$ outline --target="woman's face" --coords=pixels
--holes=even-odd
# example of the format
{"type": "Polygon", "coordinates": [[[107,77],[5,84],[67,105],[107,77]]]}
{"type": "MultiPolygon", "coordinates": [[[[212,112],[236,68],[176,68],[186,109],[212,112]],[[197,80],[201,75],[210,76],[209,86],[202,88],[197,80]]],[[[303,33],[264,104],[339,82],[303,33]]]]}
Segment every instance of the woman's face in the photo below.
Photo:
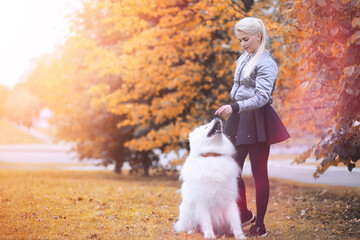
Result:
{"type": "Polygon", "coordinates": [[[260,45],[261,39],[261,35],[260,33],[256,34],[248,34],[242,31],[237,31],[237,34],[236,34],[240,43],[241,47],[243,47],[247,53],[252,53],[257,50],[257,49],[260,45]]]}

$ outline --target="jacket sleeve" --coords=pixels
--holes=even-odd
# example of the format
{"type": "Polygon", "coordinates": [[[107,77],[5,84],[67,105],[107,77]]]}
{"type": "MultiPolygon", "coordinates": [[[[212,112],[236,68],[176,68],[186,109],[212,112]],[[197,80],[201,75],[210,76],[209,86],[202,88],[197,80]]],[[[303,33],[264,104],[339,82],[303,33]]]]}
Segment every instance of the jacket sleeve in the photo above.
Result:
{"type": "Polygon", "coordinates": [[[232,106],[232,109],[238,112],[242,112],[256,110],[254,109],[260,108],[267,104],[272,98],[272,94],[275,82],[278,72],[278,68],[276,63],[272,60],[266,60],[256,65],[254,69],[256,74],[256,87],[254,92],[254,96],[245,100],[237,101],[235,104],[239,106],[232,106]]]}

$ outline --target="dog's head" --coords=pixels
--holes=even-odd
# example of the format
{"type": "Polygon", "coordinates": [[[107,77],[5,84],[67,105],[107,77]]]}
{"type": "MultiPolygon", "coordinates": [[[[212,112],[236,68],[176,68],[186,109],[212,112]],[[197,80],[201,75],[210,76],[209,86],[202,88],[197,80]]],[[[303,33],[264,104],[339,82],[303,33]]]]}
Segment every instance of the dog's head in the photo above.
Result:
{"type": "Polygon", "coordinates": [[[196,141],[197,142],[202,142],[202,143],[211,141],[215,141],[222,137],[222,122],[219,118],[215,117],[212,121],[206,124],[197,127],[189,134],[189,138],[190,146],[196,141]]]}
{"type": "Polygon", "coordinates": [[[208,152],[214,152],[225,153],[232,152],[233,146],[229,139],[223,134],[223,126],[222,122],[219,118],[215,117],[211,122],[200,126],[196,128],[189,134],[189,138],[190,152],[197,155],[202,154],[208,152]]]}

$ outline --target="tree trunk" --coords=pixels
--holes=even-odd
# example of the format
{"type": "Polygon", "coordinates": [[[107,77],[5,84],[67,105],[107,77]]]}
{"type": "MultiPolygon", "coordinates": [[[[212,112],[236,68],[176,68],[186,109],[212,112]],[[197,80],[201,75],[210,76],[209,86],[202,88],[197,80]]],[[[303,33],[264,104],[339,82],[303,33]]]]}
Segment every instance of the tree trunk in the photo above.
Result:
{"type": "Polygon", "coordinates": [[[115,164],[114,172],[117,174],[121,174],[122,170],[123,163],[120,161],[116,161],[115,164]]]}
{"type": "Polygon", "coordinates": [[[148,154],[144,155],[143,156],[144,158],[143,162],[144,176],[149,177],[150,161],[147,155],[148,154]]]}

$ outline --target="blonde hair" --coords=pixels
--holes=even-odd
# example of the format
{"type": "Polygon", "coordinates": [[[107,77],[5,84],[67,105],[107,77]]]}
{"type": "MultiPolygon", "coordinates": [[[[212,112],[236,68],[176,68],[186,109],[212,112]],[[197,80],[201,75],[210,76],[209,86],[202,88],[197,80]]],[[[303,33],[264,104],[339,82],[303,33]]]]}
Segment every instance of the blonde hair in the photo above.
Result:
{"type": "MultiPolygon", "coordinates": [[[[252,70],[257,60],[263,53],[265,49],[267,35],[266,28],[262,20],[252,17],[246,17],[242,19],[238,21],[238,22],[235,26],[235,32],[242,31],[246,33],[247,34],[254,35],[260,33],[262,37],[261,40],[260,44],[258,48],[255,52],[255,54],[251,59],[247,65],[244,71],[244,78],[249,77],[252,70]]],[[[245,56],[242,61],[246,58],[245,56]]]]}

